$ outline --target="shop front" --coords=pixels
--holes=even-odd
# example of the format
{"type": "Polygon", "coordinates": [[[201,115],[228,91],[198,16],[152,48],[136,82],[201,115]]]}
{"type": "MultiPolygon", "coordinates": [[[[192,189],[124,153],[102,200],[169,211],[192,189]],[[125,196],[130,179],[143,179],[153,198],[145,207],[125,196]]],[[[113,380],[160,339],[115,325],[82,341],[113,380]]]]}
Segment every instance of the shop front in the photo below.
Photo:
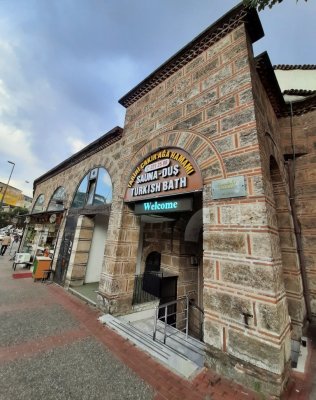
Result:
{"type": "Polygon", "coordinates": [[[134,214],[140,220],[140,231],[133,300],[133,305],[140,303],[145,299],[152,300],[146,293],[158,299],[160,305],[175,301],[174,305],[169,306],[168,313],[168,322],[178,325],[176,321],[176,315],[181,315],[181,303],[177,304],[176,300],[189,296],[192,301],[202,307],[202,299],[199,282],[202,265],[202,220],[199,221],[197,234],[194,238],[189,237],[187,229],[189,222],[195,214],[201,210],[202,204],[202,191],[203,187],[201,174],[198,166],[189,154],[179,148],[165,147],[148,154],[134,169],[130,176],[124,200],[134,214]]]}

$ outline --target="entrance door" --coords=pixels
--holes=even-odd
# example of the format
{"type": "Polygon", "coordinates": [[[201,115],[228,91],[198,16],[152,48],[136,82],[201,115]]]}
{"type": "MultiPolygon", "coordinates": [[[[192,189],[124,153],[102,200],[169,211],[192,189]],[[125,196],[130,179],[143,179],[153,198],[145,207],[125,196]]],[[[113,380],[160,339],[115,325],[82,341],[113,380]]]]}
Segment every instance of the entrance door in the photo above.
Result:
{"type": "Polygon", "coordinates": [[[56,266],[54,277],[54,281],[59,284],[63,284],[65,280],[69,262],[75,233],[78,219],[78,216],[68,216],[66,223],[65,228],[57,261],[56,266]]]}
{"type": "Polygon", "coordinates": [[[85,283],[99,282],[102,269],[106,241],[108,221],[104,215],[96,215],[94,219],[94,228],[92,240],[89,255],[86,272],[85,279],[85,283]]]}

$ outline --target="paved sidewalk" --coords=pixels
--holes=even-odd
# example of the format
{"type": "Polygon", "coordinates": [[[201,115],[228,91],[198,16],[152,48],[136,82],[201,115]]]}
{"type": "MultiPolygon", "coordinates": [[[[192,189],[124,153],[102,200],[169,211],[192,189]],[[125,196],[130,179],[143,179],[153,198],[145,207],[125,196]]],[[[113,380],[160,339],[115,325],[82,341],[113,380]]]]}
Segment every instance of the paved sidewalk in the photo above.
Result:
{"type": "MultiPolygon", "coordinates": [[[[179,377],[109,329],[100,324],[97,320],[99,312],[81,301],[55,284],[48,285],[38,282],[34,283],[31,278],[12,279],[11,263],[8,256],[0,257],[0,400],[59,400],[94,400],[98,399],[111,400],[129,399],[152,400],[226,400],[262,399],[249,391],[208,371],[204,371],[191,381],[187,381],[179,377]]],[[[313,370],[309,373],[292,379],[288,392],[284,399],[316,400],[308,395],[312,390],[313,370]]],[[[310,361],[316,373],[315,357],[310,361]]]]}

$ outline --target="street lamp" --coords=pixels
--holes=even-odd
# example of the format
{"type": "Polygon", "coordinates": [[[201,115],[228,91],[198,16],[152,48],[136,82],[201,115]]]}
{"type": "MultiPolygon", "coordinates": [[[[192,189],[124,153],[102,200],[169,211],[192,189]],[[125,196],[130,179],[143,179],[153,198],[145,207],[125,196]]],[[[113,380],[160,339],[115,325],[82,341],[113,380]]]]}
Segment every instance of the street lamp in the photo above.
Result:
{"type": "Polygon", "coordinates": [[[4,190],[4,193],[3,193],[0,205],[0,211],[2,210],[2,206],[3,206],[4,199],[8,186],[10,182],[11,177],[15,166],[15,163],[11,161],[8,161],[8,163],[12,165],[12,167],[9,178],[4,190]]]}

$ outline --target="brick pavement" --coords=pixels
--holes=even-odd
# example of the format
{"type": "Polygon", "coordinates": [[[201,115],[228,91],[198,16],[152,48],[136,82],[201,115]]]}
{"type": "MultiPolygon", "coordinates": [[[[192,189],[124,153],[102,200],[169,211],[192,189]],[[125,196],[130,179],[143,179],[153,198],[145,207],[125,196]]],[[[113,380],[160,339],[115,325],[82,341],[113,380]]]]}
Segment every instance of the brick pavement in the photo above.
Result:
{"type": "MultiPolygon", "coordinates": [[[[232,399],[236,400],[253,399],[262,399],[262,397],[210,371],[204,370],[191,380],[183,379],[137,348],[131,343],[97,321],[99,311],[87,305],[57,285],[47,285],[39,283],[35,283],[29,278],[17,280],[11,278],[10,265],[4,257],[0,261],[0,290],[7,295],[0,306],[0,316],[6,313],[12,314],[23,311],[35,313],[56,305],[74,320],[69,326],[65,326],[61,331],[50,334],[44,333],[35,338],[23,340],[8,346],[0,345],[0,364],[8,363],[18,360],[34,357],[58,348],[63,349],[68,345],[91,337],[111,352],[114,357],[130,369],[143,381],[153,389],[155,400],[219,400],[232,399]],[[10,296],[14,291],[21,294],[23,301],[19,302],[10,301],[10,296]]],[[[314,400],[315,387],[313,380],[316,375],[316,341],[310,341],[313,351],[312,355],[309,360],[309,369],[307,374],[292,374],[287,392],[282,396],[282,400],[314,400]]],[[[310,329],[310,336],[315,335],[315,326],[310,329]]]]}

